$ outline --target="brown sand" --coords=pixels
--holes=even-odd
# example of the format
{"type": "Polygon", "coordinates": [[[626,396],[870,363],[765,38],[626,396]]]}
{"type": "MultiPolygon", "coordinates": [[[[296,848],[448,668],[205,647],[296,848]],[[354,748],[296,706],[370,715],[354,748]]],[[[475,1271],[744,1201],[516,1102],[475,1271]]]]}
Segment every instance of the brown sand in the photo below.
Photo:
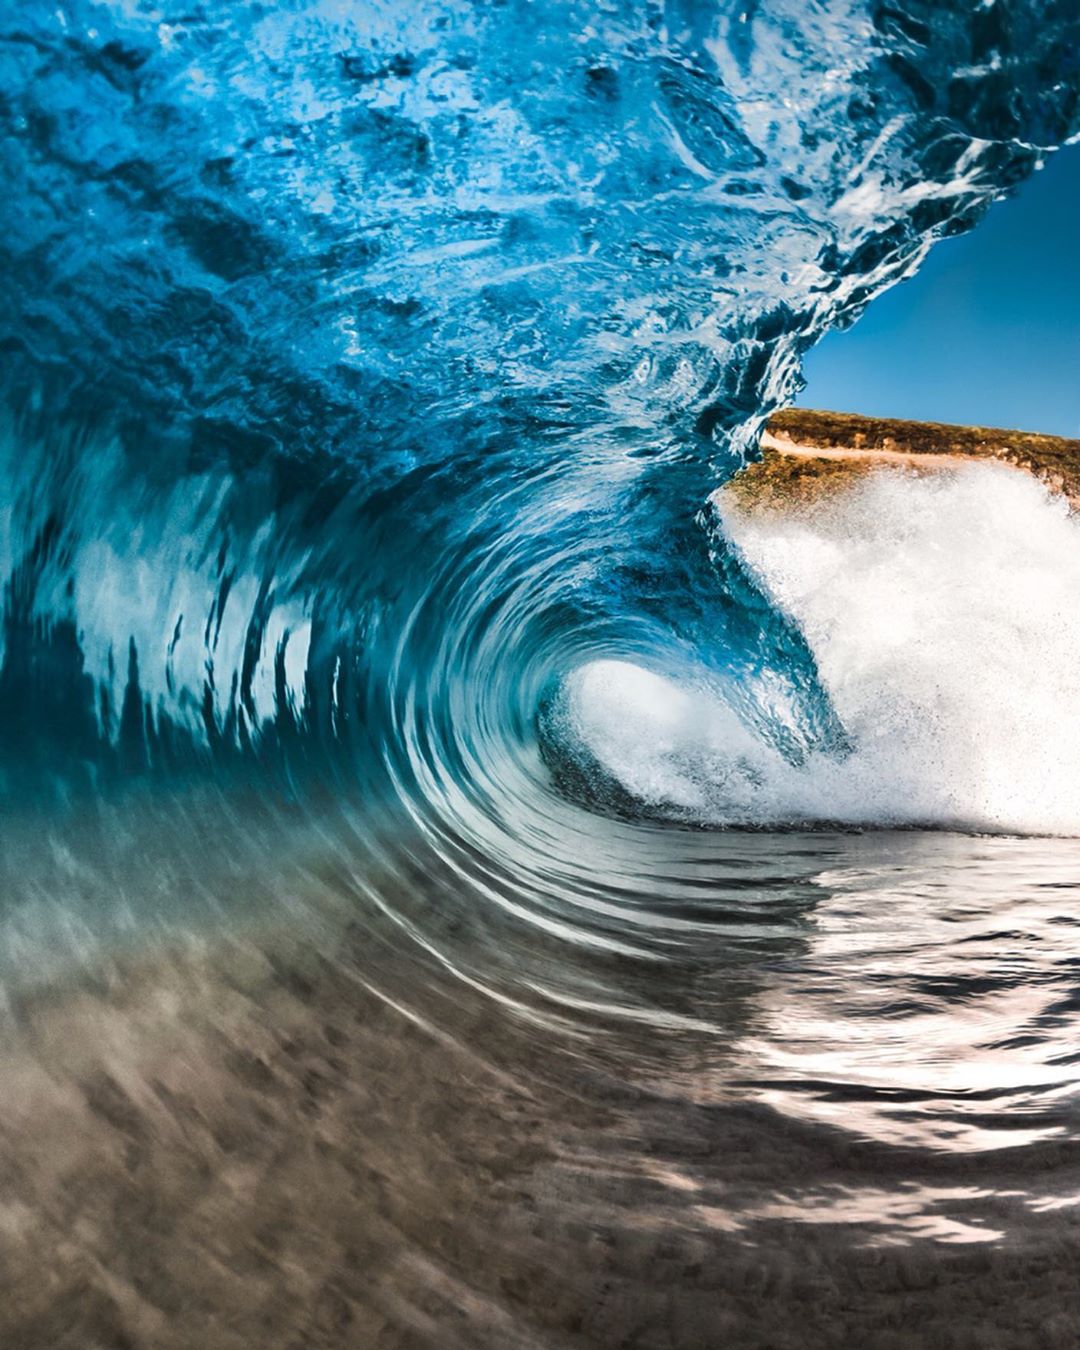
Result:
{"type": "MultiPolygon", "coordinates": [[[[633,1347],[643,1350],[905,1350],[916,1347],[1075,1348],[1080,1324],[1080,1228],[1072,1210],[1035,1216],[1021,1200],[1032,1175],[1052,1171],[1061,1190],[1080,1190],[1080,1149],[1069,1144],[1003,1153],[970,1166],[803,1127],[759,1109],[707,1109],[605,1074],[600,1064],[551,1050],[464,989],[456,992],[452,1023],[434,1028],[434,1004],[404,1014],[369,984],[370,937],[354,932],[330,960],[295,938],[135,956],[65,991],[24,997],[5,1028],[0,1117],[0,1344],[7,1350],[195,1350],[297,1350],[301,1347],[444,1347],[485,1350],[633,1347]],[[1009,1244],[879,1241],[871,1203],[864,1222],[829,1222],[828,1209],[889,1191],[912,1196],[933,1185],[971,1187],[991,1220],[1011,1229],[1009,1244]],[[824,1216],[807,1223],[806,1195],[824,1216]]],[[[378,965],[392,979],[393,952],[378,965]]]]}

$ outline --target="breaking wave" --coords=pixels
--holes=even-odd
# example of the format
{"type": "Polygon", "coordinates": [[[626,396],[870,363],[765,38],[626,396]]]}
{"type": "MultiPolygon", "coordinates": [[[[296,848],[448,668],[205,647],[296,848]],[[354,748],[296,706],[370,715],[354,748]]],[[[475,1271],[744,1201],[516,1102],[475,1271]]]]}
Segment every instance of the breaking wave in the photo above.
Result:
{"type": "MultiPolygon", "coordinates": [[[[982,744],[962,766],[959,743],[986,728],[988,673],[973,678],[968,704],[945,691],[902,709],[887,673],[899,631],[881,619],[866,629],[863,678],[835,668],[856,655],[828,618],[829,595],[873,603],[874,558],[852,551],[833,584],[799,591],[798,567],[823,568],[826,534],[715,533],[706,504],[716,484],[752,454],[765,416],[797,390],[801,354],[829,326],[850,322],[875,292],[912,272],[935,239],[964,228],[1076,127],[1075,17],[1069,6],[685,6],[375,5],[358,14],[313,0],[281,11],[243,4],[218,19],[187,8],[78,3],[52,11],[17,5],[0,30],[5,226],[0,252],[9,414],[3,440],[3,778],[21,800],[150,776],[241,773],[376,785],[420,815],[471,806],[498,821],[580,787],[576,752],[549,734],[567,701],[592,708],[564,725],[633,713],[662,689],[725,686],[720,704],[680,695],[653,729],[697,742],[688,776],[621,760],[615,777],[645,814],[659,801],[761,824],[835,814],[1063,828],[1071,813],[1018,805],[1036,764],[1005,793],[993,751],[982,744]],[[955,718],[950,765],[930,772],[929,722],[955,718]],[[870,755],[876,786],[858,810],[843,795],[870,755]],[[808,760],[837,783],[810,800],[798,786],[808,760]],[[736,783],[731,809],[713,810],[721,782],[736,783]]],[[[930,567],[937,488],[926,493],[924,524],[898,487],[891,530],[912,529],[904,568],[930,567]]],[[[942,621],[909,614],[893,622],[930,625],[904,647],[927,689],[942,621]]],[[[937,584],[963,590],[963,557],[937,584]]],[[[989,486],[970,513],[996,509],[989,486]]]]}
{"type": "Polygon", "coordinates": [[[837,1319],[876,1316],[879,1338],[850,1326],[849,1344],[891,1346],[940,1275],[991,1339],[1012,1319],[1071,1345],[1076,1179],[1076,840],[1007,838],[1007,832],[1078,834],[1078,525],[1034,480],[991,466],[922,478],[885,472],[829,502],[782,516],[736,510],[722,484],[755,455],[767,416],[798,392],[803,353],[987,209],[1080,129],[1080,20],[1074,0],[793,0],[597,2],[72,0],[55,6],[16,0],[0,9],[0,1005],[4,1028],[5,1259],[18,1292],[0,1317],[18,1343],[353,1344],[477,1346],[835,1344],[837,1319]],[[1029,1264],[906,1264],[886,1281],[881,1251],[927,1243],[985,1244],[1061,1222],[1055,1255],[1032,1245],[1029,1264]],[[948,829],[835,831],[834,824],[948,829]]]}
{"type": "MultiPolygon", "coordinates": [[[[845,733],[842,745],[791,759],[762,736],[715,684],[683,685],[629,661],[590,661],[570,677],[563,712],[564,734],[591,755],[597,776],[616,780],[628,796],[684,819],[759,826],[817,822],[928,826],[1026,833],[1080,834],[1080,806],[1075,771],[1080,755],[1075,709],[1080,698],[1080,630],[1075,601],[1080,592],[1080,528],[1067,503],[1024,474],[1007,467],[964,465],[928,476],[878,468],[859,486],[787,513],[741,511],[719,497],[719,527],[768,597],[805,636],[820,683],[845,733]]],[[[792,715],[778,696],[771,714],[781,721],[792,715]]],[[[777,682],[765,672],[762,702],[777,682]]]]}

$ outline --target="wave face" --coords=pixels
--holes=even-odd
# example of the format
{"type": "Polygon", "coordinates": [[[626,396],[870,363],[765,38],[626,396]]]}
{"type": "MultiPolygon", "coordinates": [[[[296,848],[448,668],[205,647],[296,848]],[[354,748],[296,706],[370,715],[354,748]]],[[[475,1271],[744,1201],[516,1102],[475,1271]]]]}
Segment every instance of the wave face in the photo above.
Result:
{"type": "MultiPolygon", "coordinates": [[[[1048,1204],[1040,1141],[1069,1139],[1076,964],[1068,949],[1074,845],[932,835],[839,837],[828,823],[1080,833],[1076,777],[1077,526],[1032,483],[984,469],[934,483],[887,476],[824,515],[781,523],[735,519],[714,493],[754,453],[765,418],[798,390],[802,355],[1080,131],[1080,17],[1070,0],[633,3],[294,0],[291,4],[16,0],[0,13],[0,342],[4,355],[0,444],[0,993],[48,1075],[10,1071],[22,1094],[82,1085],[41,1120],[84,1120],[83,1143],[118,1120],[140,1185],[163,1206],[99,1307],[170,1275],[190,1312],[266,1294],[242,1344],[269,1345],[280,1292],[323,1258],[402,1334],[356,1331],[357,1345],[715,1345],[587,1324],[612,1269],[630,1302],[701,1261],[701,1244],[823,1220],[900,1242],[1012,1223],[970,1179],[954,1188],[917,1153],[1015,1148],[1026,1160],[1002,1187],[1021,1227],[1048,1204]],[[83,960],[108,964],[151,934],[185,942],[242,972],[129,976],[121,1027],[103,1008],[114,985],[81,986],[87,1016],[20,1002],[83,960]],[[180,1199],[227,1156],[241,1159],[214,1201],[264,1235],[280,1225],[268,1197],[285,1184],[304,1237],[263,1263],[180,1199]],[[837,1193],[841,1155],[777,1118],[873,1142],[846,1197],[837,1193]],[[712,1153],[731,1159],[764,1139],[786,1199],[753,1192],[772,1168],[750,1160],[734,1191],[712,1153]],[[251,952],[301,933],[312,970],[251,952]],[[876,1051],[904,1064],[903,1091],[883,1083],[876,1051]],[[377,1237],[354,1251],[350,1196],[377,1237]],[[672,1235],[655,1267],[640,1234],[672,1235]],[[313,1132],[333,1165],[304,1169],[313,1132]],[[891,1146],[892,1199],[874,1169],[891,1146]],[[78,1044],[104,1077],[82,1081],[78,1044]]],[[[104,1249],[127,1226],[89,1213],[113,1183],[91,1158],[71,1166],[88,1211],[28,1253],[94,1249],[87,1270],[120,1268],[104,1249]]],[[[71,1213],[40,1191],[20,1203],[28,1226],[71,1213]]],[[[763,1287],[735,1248],[717,1278],[763,1287]]],[[[134,1343],[91,1326],[79,1344],[134,1343]]],[[[18,1184],[46,1187],[53,1153],[18,1184]]]]}
{"type": "Polygon", "coordinates": [[[876,291],[913,271],[935,239],[963,228],[1075,128],[1075,16],[1070,5],[690,6],[371,5],[356,13],[313,2],[278,11],[242,4],[225,15],[120,4],[14,8],[3,27],[3,322],[9,410],[3,432],[4,777],[22,793],[192,768],[293,774],[298,761],[350,782],[379,782],[442,822],[465,806],[521,829],[552,787],[588,789],[546,709],[595,662],[630,661],[663,680],[724,689],[738,734],[768,745],[788,764],[844,750],[849,738],[800,623],[700,513],[713,486],[751,453],[764,417],[797,389],[800,354],[830,325],[849,322],[876,291]]]}
{"type": "Polygon", "coordinates": [[[1031,486],[978,475],[941,487],[883,480],[830,520],[765,528],[724,518],[710,495],[754,450],[765,417],[798,388],[801,355],[828,326],[850,322],[877,291],[914,271],[934,240],[964,228],[1080,125],[1078,17],[1071,5],[807,4],[685,5],[231,5],[226,13],[122,3],[14,7],[0,30],[4,411],[1,428],[0,786],[10,804],[10,967],[25,972],[57,950],[93,948],[130,928],[242,911],[232,883],[200,875],[206,855],[246,857],[262,828],[294,859],[331,834],[375,908],[442,950],[402,895],[436,893],[479,929],[474,950],[448,965],[521,1008],[520,943],[539,940],[532,982],[588,1003],[596,980],[564,963],[564,947],[646,950],[657,875],[671,876],[652,821],[779,827],[840,821],[1073,833],[1080,827],[1067,722],[1076,529],[1031,486]],[[1023,652],[1037,641],[1048,655],[1040,697],[1026,695],[1023,652]],[[953,512],[970,521],[947,567],[938,565],[953,512]],[[520,926],[505,950],[483,933],[498,917],[520,926]],[[127,875],[160,854],[163,880],[149,887],[127,875]]]}
{"type": "MultiPolygon", "coordinates": [[[[962,229],[1080,125],[1077,16],[1071,5],[758,6],[372,5],[230,6],[227,14],[119,3],[9,9],[0,35],[5,223],[0,242],[6,410],[1,428],[0,780],[18,829],[36,818],[70,844],[74,820],[94,820],[75,946],[144,918],[232,908],[213,887],[129,886],[116,878],[140,854],[108,822],[134,802],[175,867],[198,869],[189,816],[248,839],[240,817],[256,801],[301,851],[335,820],[364,855],[365,900],[400,918],[401,886],[440,891],[481,926],[493,907],[549,940],[638,948],[659,855],[649,820],[780,826],[837,820],[1069,832],[1079,829],[1070,734],[1056,737],[1072,687],[1076,529],[1031,486],[978,475],[940,486],[883,482],[818,526],[739,526],[709,504],[715,487],[753,452],[766,415],[797,389],[801,354],[828,326],[850,322],[876,291],[913,272],[935,239],[962,229]],[[1026,697],[1023,651],[1037,641],[1048,655],[1041,696],[1026,697]],[[938,562],[953,513],[970,521],[946,569],[938,562]],[[597,811],[622,820],[618,844],[597,826],[597,811]]],[[[69,895],[52,851],[13,846],[16,886],[69,895]]],[[[471,977],[488,987],[488,952],[471,977]]]]}

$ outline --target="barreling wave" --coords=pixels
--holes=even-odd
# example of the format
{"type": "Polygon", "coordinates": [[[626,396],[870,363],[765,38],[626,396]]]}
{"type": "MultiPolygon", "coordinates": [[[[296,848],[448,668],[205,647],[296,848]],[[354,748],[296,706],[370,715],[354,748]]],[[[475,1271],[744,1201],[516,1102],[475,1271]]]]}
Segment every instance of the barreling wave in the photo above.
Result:
{"type": "Polygon", "coordinates": [[[845,324],[1080,130],[1080,13],[1074,0],[604,0],[289,0],[13,1],[0,9],[0,1016],[4,1029],[4,1226],[10,1343],[465,1346],[827,1344],[891,1345],[946,1273],[978,1337],[1071,1336],[1077,1154],[1076,839],[1014,838],[1008,832],[1080,834],[1076,662],[1080,527],[1035,481],[992,465],[925,479],[887,473],[798,517],[739,515],[721,485],[755,453],[765,419],[799,389],[802,354],[830,327],[845,324]],[[1030,1246],[1027,1263],[907,1264],[916,1244],[995,1242],[1009,1231],[1030,1246]],[[876,1301],[878,1340],[855,1324],[876,1301]]]}
{"type": "Polygon", "coordinates": [[[765,418],[799,389],[801,357],[1080,131],[1080,13],[1075,0],[411,0],[65,0],[0,5],[0,924],[5,1344],[548,1346],[895,1345],[899,1335],[1073,1344],[1077,1153],[1077,839],[1017,839],[1006,832],[1080,834],[1076,663],[1080,527],[1035,481],[993,466],[922,479],[888,473],[799,517],[739,516],[720,487],[755,452],[765,418]]]}
{"type": "Polygon", "coordinates": [[[243,781],[282,793],[303,816],[318,785],[410,822],[468,869],[506,864],[536,910],[548,910],[551,855],[589,880],[587,804],[633,818],[669,816],[768,825],[838,817],[1072,829],[1074,817],[982,808],[960,778],[906,811],[889,791],[857,791],[863,812],[818,788],[867,764],[868,711],[833,676],[816,609],[790,602],[763,537],[731,538],[708,504],[715,486],[753,454],[765,417],[798,389],[801,355],[828,327],[851,322],[876,292],[913,272],[935,240],[966,228],[1080,125],[1077,16],[1071,3],[763,5],[426,4],[230,6],[228,13],[81,1],[57,10],[16,4],[0,29],[3,341],[7,408],[0,449],[4,593],[0,778],[13,801],[64,801],[124,785],[243,781]],[[694,790],[657,785],[658,759],[608,773],[589,738],[606,717],[623,739],[654,735],[638,708],[690,699],[694,790]]]}

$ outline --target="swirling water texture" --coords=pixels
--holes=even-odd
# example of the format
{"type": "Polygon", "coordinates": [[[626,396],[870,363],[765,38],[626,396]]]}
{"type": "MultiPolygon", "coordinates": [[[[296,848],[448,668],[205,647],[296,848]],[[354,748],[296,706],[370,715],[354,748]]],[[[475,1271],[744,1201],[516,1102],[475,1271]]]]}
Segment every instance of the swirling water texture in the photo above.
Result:
{"type": "MultiPolygon", "coordinates": [[[[12,1020],[8,1154],[37,1160],[14,1181],[26,1291],[8,1316],[36,1344],[211,1343],[281,1345],[306,1318],[330,1318],[342,1345],[714,1345],[835,1343],[824,1324],[753,1339],[753,1244],[804,1228],[854,1231],[860,1245],[1026,1239],[1059,1193],[1043,1179],[1049,1153],[1072,1176],[1070,843],[671,829],[654,801],[605,775],[565,712],[579,671],[620,662],[715,698],[788,769],[854,748],[799,614],[779,603],[706,503],[798,384],[801,354],[987,207],[1080,127],[1080,17],[1073,3],[531,4],[17,4],[0,16],[0,337],[5,355],[0,569],[5,579],[0,687],[0,777],[5,797],[1,971],[12,1020]],[[133,1185],[171,1217],[127,1245],[109,1216],[133,1185]],[[61,1157],[83,1178],[75,1248],[54,1244],[73,1222],[61,1157]],[[131,1176],[115,1176],[98,1127],[123,1135],[131,1176]],[[56,1273],[54,1304],[30,1290],[38,1252],[56,1273]],[[206,1175],[228,1179],[207,1212],[189,1200],[206,1175]],[[962,1186],[940,1158],[990,1157],[962,1186]],[[975,1047],[969,1076],[940,1071],[959,1044],[975,1047]],[[296,1226],[272,1245],[278,1195],[287,1197],[296,1226]],[[724,1239],[724,1271],[701,1276],[701,1253],[724,1239]],[[903,1066],[900,1085],[876,1072],[875,1053],[903,1066]],[[56,1004],[77,969],[98,981],[56,1004]],[[314,1130],[325,1167],[300,1163],[314,1130]],[[77,1148],[58,1122],[85,1122],[77,1148]]],[[[856,1344],[888,1344],[888,1313],[856,1344]]],[[[1037,1257],[1009,1278],[1048,1278],[1037,1257]]]]}

